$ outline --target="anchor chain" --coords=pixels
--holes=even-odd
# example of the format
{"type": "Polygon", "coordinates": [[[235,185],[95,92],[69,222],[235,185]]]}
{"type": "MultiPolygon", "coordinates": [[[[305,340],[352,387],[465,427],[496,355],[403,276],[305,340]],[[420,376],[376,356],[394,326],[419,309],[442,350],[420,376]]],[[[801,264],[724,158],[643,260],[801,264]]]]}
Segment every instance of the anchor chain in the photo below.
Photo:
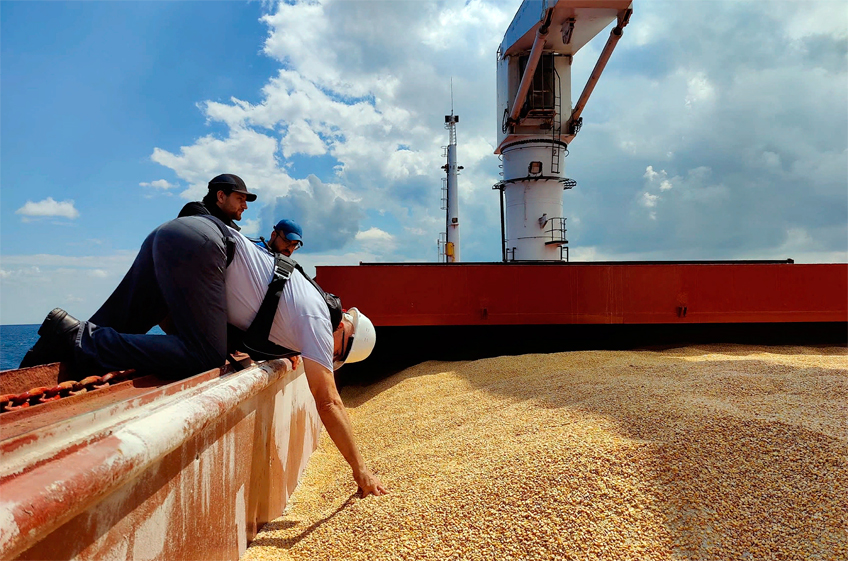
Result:
{"type": "Polygon", "coordinates": [[[0,395],[0,413],[18,410],[25,408],[100,389],[107,387],[112,384],[124,381],[135,376],[136,370],[129,370],[110,372],[101,376],[90,376],[78,381],[66,381],[51,387],[42,386],[33,388],[21,394],[8,394],[0,395]]]}

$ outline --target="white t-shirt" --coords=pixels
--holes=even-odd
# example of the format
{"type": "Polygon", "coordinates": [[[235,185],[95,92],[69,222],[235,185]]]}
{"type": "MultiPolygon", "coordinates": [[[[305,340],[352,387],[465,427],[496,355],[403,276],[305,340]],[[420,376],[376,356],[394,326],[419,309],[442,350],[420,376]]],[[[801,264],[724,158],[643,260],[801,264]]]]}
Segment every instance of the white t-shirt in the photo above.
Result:
{"type": "MultiPolygon", "coordinates": [[[[284,287],[268,338],[274,343],[299,352],[305,358],[311,359],[332,371],[333,349],[333,336],[327,304],[317,290],[299,271],[295,270],[284,287]]],[[[252,322],[258,311],[273,275],[274,257],[266,250],[257,246],[238,232],[231,229],[236,246],[234,259],[226,269],[226,285],[228,322],[245,331],[252,322]]]]}

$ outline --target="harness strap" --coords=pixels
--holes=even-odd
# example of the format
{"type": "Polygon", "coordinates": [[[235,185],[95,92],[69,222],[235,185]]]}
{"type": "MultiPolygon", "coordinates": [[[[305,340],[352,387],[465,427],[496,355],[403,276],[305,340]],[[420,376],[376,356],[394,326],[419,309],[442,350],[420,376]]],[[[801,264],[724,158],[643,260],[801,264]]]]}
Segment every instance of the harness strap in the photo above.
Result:
{"type": "MultiPolygon", "coordinates": [[[[343,312],[340,299],[336,296],[323,290],[302,268],[296,261],[282,254],[274,253],[274,274],[256,316],[241,339],[241,343],[236,345],[244,350],[255,360],[265,360],[298,354],[297,352],[274,343],[270,341],[270,334],[283,289],[296,268],[315,288],[322,297],[327,305],[330,316],[331,326],[334,331],[341,322],[343,312]]],[[[228,342],[231,337],[228,331],[228,342]]]]}
{"type": "Polygon", "coordinates": [[[255,359],[261,356],[270,357],[294,353],[289,349],[272,343],[269,338],[274,319],[282,292],[296,266],[294,261],[282,254],[274,254],[275,259],[274,266],[274,274],[255,318],[245,333],[242,344],[246,351],[255,359]]]}
{"type": "Polygon", "coordinates": [[[225,242],[226,264],[228,267],[234,259],[236,247],[235,241],[232,233],[222,220],[210,214],[202,214],[196,216],[201,216],[213,222],[221,232],[225,242]]]}

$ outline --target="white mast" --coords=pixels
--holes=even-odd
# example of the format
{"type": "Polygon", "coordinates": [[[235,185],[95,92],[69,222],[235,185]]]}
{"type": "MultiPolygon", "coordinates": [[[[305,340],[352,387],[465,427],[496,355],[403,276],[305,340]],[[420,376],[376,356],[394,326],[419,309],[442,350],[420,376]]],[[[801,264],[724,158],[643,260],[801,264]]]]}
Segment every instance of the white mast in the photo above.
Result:
{"type": "Polygon", "coordinates": [[[457,171],[462,168],[456,165],[456,125],[459,120],[459,115],[445,115],[446,127],[449,131],[449,144],[447,148],[447,162],[443,169],[446,169],[447,179],[446,230],[445,263],[460,262],[460,235],[459,212],[457,185],[457,171]]]}
{"type": "Polygon", "coordinates": [[[451,85],[451,114],[445,116],[445,127],[449,132],[449,143],[446,149],[447,164],[441,168],[446,171],[445,185],[443,189],[443,201],[442,209],[446,210],[446,225],[443,254],[445,263],[460,262],[460,235],[459,212],[457,185],[457,172],[464,168],[456,164],[456,126],[459,120],[459,116],[453,114],[453,105],[452,82],[451,85]]]}

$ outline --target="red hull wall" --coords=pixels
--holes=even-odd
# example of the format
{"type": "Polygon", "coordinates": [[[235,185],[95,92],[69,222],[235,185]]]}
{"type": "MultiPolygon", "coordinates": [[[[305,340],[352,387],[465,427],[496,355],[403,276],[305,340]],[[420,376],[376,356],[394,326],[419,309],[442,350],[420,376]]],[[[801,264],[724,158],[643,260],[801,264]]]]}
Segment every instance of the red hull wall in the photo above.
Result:
{"type": "Polygon", "coordinates": [[[358,306],[378,326],[581,324],[766,323],[801,322],[848,322],[848,264],[815,264],[724,262],[720,263],[519,264],[464,263],[460,264],[364,264],[357,266],[318,266],[316,279],[323,288],[340,296],[345,306],[358,306]]]}

